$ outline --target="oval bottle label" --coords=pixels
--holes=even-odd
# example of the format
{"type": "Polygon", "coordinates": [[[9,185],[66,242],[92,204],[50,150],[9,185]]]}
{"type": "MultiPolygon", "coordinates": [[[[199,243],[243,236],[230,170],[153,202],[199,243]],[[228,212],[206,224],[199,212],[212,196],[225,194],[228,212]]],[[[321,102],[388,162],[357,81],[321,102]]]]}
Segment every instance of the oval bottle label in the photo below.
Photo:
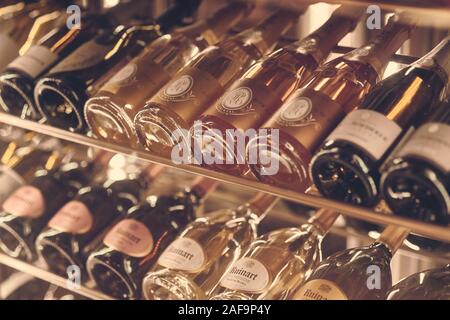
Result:
{"type": "Polygon", "coordinates": [[[328,280],[320,279],[315,279],[310,281],[309,281],[301,287],[299,291],[293,296],[293,299],[298,300],[348,300],[348,298],[344,292],[333,282],[328,280]]]}
{"type": "Polygon", "coordinates": [[[48,226],[54,229],[59,231],[64,232],[75,234],[84,234],[90,231],[93,225],[93,217],[90,211],[85,204],[79,201],[70,201],[61,208],[53,218],[49,221],[48,226]]]}
{"type": "Polygon", "coordinates": [[[8,213],[16,216],[33,219],[38,218],[44,214],[45,208],[45,201],[43,196],[40,190],[35,187],[31,186],[23,186],[18,189],[10,196],[6,200],[3,204],[3,210],[8,213]]]}
{"type": "Polygon", "coordinates": [[[163,253],[158,260],[158,264],[164,267],[171,269],[193,272],[200,270],[204,265],[206,261],[205,253],[201,245],[196,241],[190,238],[182,237],[175,240],[163,253]]]}
{"type": "Polygon", "coordinates": [[[261,292],[269,286],[270,282],[270,276],[266,267],[258,260],[250,258],[242,258],[234,263],[221,280],[220,285],[228,289],[256,293],[261,292]]]}

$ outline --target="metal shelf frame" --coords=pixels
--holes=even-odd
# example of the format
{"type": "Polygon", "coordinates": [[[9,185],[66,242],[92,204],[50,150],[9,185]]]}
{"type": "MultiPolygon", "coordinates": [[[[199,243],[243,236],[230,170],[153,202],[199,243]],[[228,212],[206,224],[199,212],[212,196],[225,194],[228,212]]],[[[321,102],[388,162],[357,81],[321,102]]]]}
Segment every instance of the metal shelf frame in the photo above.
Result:
{"type": "Polygon", "coordinates": [[[360,207],[327,199],[314,194],[303,194],[293,191],[284,189],[241,177],[232,176],[227,174],[214,171],[199,166],[191,165],[180,165],[174,164],[171,160],[154,155],[147,151],[143,150],[137,150],[127,147],[99,140],[83,135],[74,133],[47,125],[23,119],[4,113],[0,113],[0,122],[10,125],[57,138],[67,141],[135,158],[144,161],[156,164],[160,164],[193,174],[210,178],[224,183],[233,184],[249,190],[268,193],[277,196],[281,198],[317,208],[325,208],[339,212],[344,215],[374,223],[384,225],[395,225],[407,228],[413,232],[433,239],[450,243],[450,227],[446,227],[434,225],[394,215],[382,206],[373,209],[360,207]]]}

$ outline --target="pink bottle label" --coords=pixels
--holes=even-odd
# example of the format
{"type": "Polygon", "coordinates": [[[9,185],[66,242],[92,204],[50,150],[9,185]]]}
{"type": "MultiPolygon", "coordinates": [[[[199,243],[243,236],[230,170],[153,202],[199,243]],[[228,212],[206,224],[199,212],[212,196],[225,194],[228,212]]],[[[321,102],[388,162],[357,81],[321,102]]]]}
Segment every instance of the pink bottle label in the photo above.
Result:
{"type": "Polygon", "coordinates": [[[153,248],[153,238],[149,230],[143,223],[133,219],[124,219],[118,223],[108,232],[103,241],[105,245],[113,249],[134,257],[143,257],[149,254],[153,248]]]}
{"type": "Polygon", "coordinates": [[[60,209],[57,213],[49,222],[48,226],[54,229],[59,231],[64,232],[75,234],[84,234],[90,231],[92,227],[93,223],[93,217],[89,209],[85,205],[85,204],[79,201],[70,201],[60,209]]]}
{"type": "Polygon", "coordinates": [[[38,218],[44,213],[45,209],[45,202],[42,194],[40,190],[32,186],[23,186],[17,190],[9,197],[6,200],[3,204],[3,210],[8,213],[16,216],[30,218],[38,218]]]}

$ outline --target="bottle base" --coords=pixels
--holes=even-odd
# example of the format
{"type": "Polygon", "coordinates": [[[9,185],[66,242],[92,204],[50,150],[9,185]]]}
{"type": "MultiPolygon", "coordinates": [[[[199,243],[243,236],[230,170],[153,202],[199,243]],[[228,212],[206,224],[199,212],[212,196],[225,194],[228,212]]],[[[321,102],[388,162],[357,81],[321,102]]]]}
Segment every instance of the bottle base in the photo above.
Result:
{"type": "Polygon", "coordinates": [[[36,109],[33,99],[33,85],[32,81],[12,74],[13,75],[6,75],[0,78],[0,108],[5,112],[19,117],[25,119],[40,120],[41,116],[36,109]]]}

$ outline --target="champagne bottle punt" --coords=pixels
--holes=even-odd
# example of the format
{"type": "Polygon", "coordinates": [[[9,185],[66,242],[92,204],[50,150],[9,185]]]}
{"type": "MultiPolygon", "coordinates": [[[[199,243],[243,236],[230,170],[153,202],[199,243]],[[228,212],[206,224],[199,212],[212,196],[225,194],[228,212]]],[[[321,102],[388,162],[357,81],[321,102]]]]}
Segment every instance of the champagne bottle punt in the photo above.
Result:
{"type": "Polygon", "coordinates": [[[142,52],[119,71],[101,87],[96,95],[86,102],[84,115],[91,130],[97,138],[118,143],[130,144],[134,147],[138,146],[137,138],[134,127],[133,120],[139,109],[143,107],[146,101],[150,98],[200,51],[211,45],[216,44],[226,33],[231,28],[244,17],[252,6],[242,2],[234,2],[215,13],[212,17],[188,27],[180,28],[156,40],[146,47],[142,52]]]}
{"type": "Polygon", "coordinates": [[[311,167],[311,172],[315,185],[324,196],[338,200],[369,207],[376,205],[380,198],[380,168],[404,136],[423,122],[424,118],[432,112],[444,93],[450,74],[450,37],[447,37],[428,54],[416,62],[382,81],[367,95],[357,110],[350,113],[329,136],[312,162],[311,167]]]}
{"type": "Polygon", "coordinates": [[[204,217],[197,219],[189,225],[185,229],[175,241],[171,243],[158,259],[158,263],[145,277],[143,283],[143,296],[149,300],[195,300],[206,299],[216,287],[222,275],[247,249],[251,242],[255,240],[257,232],[257,225],[271,209],[278,199],[272,195],[259,193],[247,203],[234,210],[222,210],[208,214],[204,217]]]}
{"type": "Polygon", "coordinates": [[[211,299],[218,300],[282,300],[287,299],[295,288],[308,276],[321,260],[321,241],[339,215],[337,212],[321,209],[305,224],[297,228],[289,228],[273,231],[260,237],[253,242],[244,256],[232,265],[221,279],[220,285],[211,299]]]}
{"type": "Polygon", "coordinates": [[[64,23],[59,27],[54,29],[46,35],[35,45],[31,47],[21,56],[17,58],[8,65],[5,70],[0,76],[0,107],[6,112],[23,118],[39,120],[41,117],[34,103],[33,93],[35,81],[56,63],[70,54],[83,43],[93,38],[97,33],[99,28],[104,27],[106,24],[104,17],[97,15],[83,15],[81,22],[82,28],[70,28],[64,23]]]}
{"type": "Polygon", "coordinates": [[[121,25],[112,30],[108,29],[101,30],[101,34],[82,45],[59,63],[37,82],[34,91],[35,102],[42,117],[46,118],[49,124],[75,132],[83,132],[87,130],[87,126],[84,116],[84,105],[87,99],[98,90],[112,72],[139,54],[143,47],[161,35],[161,29],[167,29],[180,22],[189,6],[185,7],[180,3],[157,19],[156,23],[139,22],[135,25],[126,27],[121,25]],[[169,21],[166,16],[174,17],[169,21]]]}
{"type": "Polygon", "coordinates": [[[0,56],[0,71],[3,71],[6,66],[23,52],[20,51],[27,42],[34,40],[29,36],[31,31],[36,32],[41,24],[49,25],[44,21],[39,19],[54,12],[59,9],[63,8],[62,4],[55,1],[40,1],[33,4],[25,4],[25,2],[20,2],[14,5],[2,8],[0,8],[0,49],[2,53],[0,56]]]}
{"type": "Polygon", "coordinates": [[[269,184],[300,192],[304,192],[312,184],[308,171],[308,165],[313,155],[324,139],[344,116],[357,107],[363,98],[381,77],[390,58],[410,35],[412,27],[398,21],[398,16],[393,16],[379,34],[363,46],[327,63],[314,72],[309,81],[301,88],[293,93],[283,106],[267,121],[261,127],[267,129],[267,134],[261,134],[250,141],[247,147],[247,156],[251,171],[258,179],[269,184]],[[271,163],[278,163],[278,169],[274,174],[271,163]],[[252,154],[258,156],[257,161],[249,161],[252,154]]]}
{"type": "Polygon", "coordinates": [[[449,164],[450,148],[450,101],[442,103],[424,124],[418,128],[396,152],[386,166],[381,179],[381,189],[383,198],[395,214],[432,223],[440,224],[446,226],[450,223],[450,168],[449,164]]]}
{"type": "Polygon", "coordinates": [[[68,267],[74,265],[79,267],[82,272],[82,277],[86,279],[85,265],[88,255],[105,231],[112,222],[124,217],[127,211],[141,201],[142,196],[156,176],[161,172],[160,167],[145,170],[139,175],[133,174],[122,180],[113,181],[109,180],[101,185],[93,185],[80,189],[75,197],[61,207],[48,223],[47,227],[40,233],[36,241],[36,249],[38,253],[44,260],[51,271],[62,276],[67,276],[68,267]]]}
{"type": "Polygon", "coordinates": [[[153,97],[137,115],[134,120],[135,127],[140,143],[147,149],[158,155],[170,157],[172,152],[172,148],[180,142],[186,146],[192,145],[187,141],[189,129],[202,112],[214,102],[234,80],[241,76],[251,64],[273,49],[279,36],[288,30],[297,19],[297,14],[285,11],[277,11],[255,27],[246,30],[234,36],[204,50],[191,60],[189,64],[174,76],[172,80],[156,93],[153,97]],[[176,138],[179,134],[180,139],[176,138]]]}
{"type": "Polygon", "coordinates": [[[35,245],[35,241],[38,235],[48,222],[61,206],[72,198],[81,187],[87,183],[91,166],[86,163],[74,163],[65,164],[60,168],[44,169],[38,170],[31,182],[19,188],[3,203],[0,215],[0,249],[5,253],[12,257],[22,259],[28,261],[32,261],[36,258],[35,245]]]}
{"type": "MultiPolygon", "coordinates": [[[[254,65],[222,95],[220,99],[204,112],[200,118],[201,128],[195,128],[194,139],[199,135],[195,142],[205,154],[209,154],[217,160],[210,163],[204,160],[201,164],[218,171],[222,171],[235,175],[244,175],[249,169],[245,159],[245,145],[253,135],[248,131],[258,129],[286,100],[288,96],[304,82],[321,63],[325,60],[332,49],[344,36],[355,28],[357,21],[363,10],[340,7],[324,25],[310,35],[303,39],[278,50],[254,65]]],[[[257,135],[255,130],[253,136],[257,135]]]]}
{"type": "Polygon", "coordinates": [[[387,300],[450,300],[450,265],[446,265],[446,266],[425,271],[414,274],[402,280],[394,286],[389,291],[387,295],[387,300]]]}
{"type": "Polygon", "coordinates": [[[392,286],[392,279],[390,265],[391,259],[393,255],[402,244],[410,231],[400,227],[388,226],[379,237],[378,240],[369,246],[354,248],[339,252],[327,258],[317,266],[307,280],[291,297],[296,300],[384,300],[388,291],[392,286]]]}
{"type": "Polygon", "coordinates": [[[93,279],[99,289],[106,294],[119,299],[137,299],[141,296],[142,280],[145,274],[157,261],[160,255],[186,225],[195,219],[196,211],[204,199],[215,187],[217,183],[208,179],[200,178],[188,189],[170,196],[150,197],[143,203],[130,209],[123,219],[114,225],[107,233],[102,242],[90,256],[87,261],[87,267],[90,278],[93,279]]]}

